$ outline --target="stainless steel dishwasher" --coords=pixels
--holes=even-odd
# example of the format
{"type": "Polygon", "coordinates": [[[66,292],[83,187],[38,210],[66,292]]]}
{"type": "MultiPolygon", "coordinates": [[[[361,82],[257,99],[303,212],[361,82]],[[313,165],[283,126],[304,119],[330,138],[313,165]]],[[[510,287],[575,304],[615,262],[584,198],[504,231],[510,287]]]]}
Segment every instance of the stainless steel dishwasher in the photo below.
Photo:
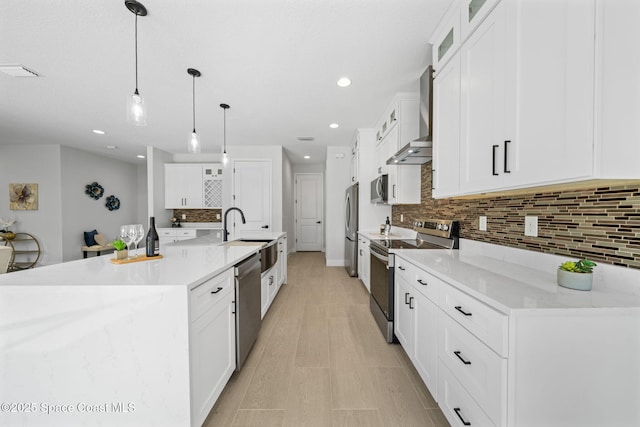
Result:
{"type": "Polygon", "coordinates": [[[235,286],[236,330],[236,372],[241,369],[256,339],[261,326],[261,262],[259,254],[254,254],[235,266],[235,286]]]}

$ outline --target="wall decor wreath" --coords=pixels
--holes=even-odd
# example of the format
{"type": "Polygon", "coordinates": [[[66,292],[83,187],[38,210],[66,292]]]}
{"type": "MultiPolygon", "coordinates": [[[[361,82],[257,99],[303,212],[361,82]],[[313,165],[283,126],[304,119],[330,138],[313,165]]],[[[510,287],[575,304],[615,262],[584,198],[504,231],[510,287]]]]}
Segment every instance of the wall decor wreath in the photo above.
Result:
{"type": "Polygon", "coordinates": [[[105,206],[111,211],[118,210],[120,207],[120,200],[116,197],[113,195],[111,195],[107,197],[105,206]]]}
{"type": "Polygon", "coordinates": [[[90,197],[96,200],[100,199],[103,196],[104,192],[104,188],[97,182],[93,182],[93,183],[86,185],[85,193],[90,197]]]}

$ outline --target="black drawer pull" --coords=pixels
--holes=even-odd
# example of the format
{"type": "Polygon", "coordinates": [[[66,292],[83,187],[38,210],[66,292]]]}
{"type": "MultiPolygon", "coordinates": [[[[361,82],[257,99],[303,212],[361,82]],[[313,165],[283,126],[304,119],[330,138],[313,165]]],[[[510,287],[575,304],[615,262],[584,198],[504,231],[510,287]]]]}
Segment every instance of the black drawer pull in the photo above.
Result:
{"type": "Polygon", "coordinates": [[[409,293],[405,293],[405,304],[409,304],[408,297],[409,293]]]}
{"type": "Polygon", "coordinates": [[[398,266],[399,270],[403,271],[406,269],[402,266],[398,266]]]}
{"type": "Polygon", "coordinates": [[[467,421],[462,417],[460,413],[461,409],[459,408],[454,408],[454,411],[461,421],[465,426],[470,426],[471,424],[471,423],[467,421]]]}
{"type": "Polygon", "coordinates": [[[221,287],[216,287],[218,288],[214,291],[211,291],[211,294],[215,294],[219,292],[224,288],[221,287]]]}
{"type": "Polygon", "coordinates": [[[508,149],[509,145],[511,142],[510,140],[506,140],[505,142],[504,140],[504,173],[511,173],[511,172],[508,167],[508,149]]]}
{"type": "Polygon", "coordinates": [[[410,297],[409,300],[409,307],[410,309],[414,309],[413,305],[412,304],[412,303],[414,299],[414,297],[410,297]]]}
{"type": "Polygon", "coordinates": [[[472,316],[472,313],[468,313],[463,310],[461,306],[455,306],[454,308],[458,311],[466,316],[472,316]]]}
{"type": "Polygon", "coordinates": [[[466,365],[470,365],[471,363],[471,362],[466,360],[462,357],[460,355],[461,352],[459,351],[454,351],[453,353],[457,356],[460,361],[461,361],[466,365]]]}
{"type": "Polygon", "coordinates": [[[425,282],[421,279],[417,279],[417,282],[422,285],[425,286],[429,285],[427,284],[429,283],[425,282]]]}

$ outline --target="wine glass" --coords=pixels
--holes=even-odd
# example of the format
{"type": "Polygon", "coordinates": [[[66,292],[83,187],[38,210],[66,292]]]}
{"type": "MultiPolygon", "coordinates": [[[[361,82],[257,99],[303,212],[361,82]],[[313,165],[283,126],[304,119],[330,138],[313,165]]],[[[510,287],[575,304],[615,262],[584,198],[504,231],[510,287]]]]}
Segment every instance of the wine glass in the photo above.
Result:
{"type": "Polygon", "coordinates": [[[136,231],[136,235],[134,240],[136,245],[136,256],[140,256],[139,251],[139,243],[144,237],[144,229],[142,224],[136,224],[131,227],[134,227],[136,231]]]}
{"type": "Polygon", "coordinates": [[[124,241],[128,248],[130,247],[131,241],[129,230],[130,230],[130,225],[122,225],[120,228],[120,234],[119,236],[122,241],[124,241]]]}
{"type": "MultiPolygon", "coordinates": [[[[136,239],[137,235],[137,230],[135,225],[128,225],[128,229],[129,245],[133,245],[136,239]]],[[[130,258],[134,258],[136,257],[135,246],[134,244],[133,250],[129,247],[130,258]]]]}

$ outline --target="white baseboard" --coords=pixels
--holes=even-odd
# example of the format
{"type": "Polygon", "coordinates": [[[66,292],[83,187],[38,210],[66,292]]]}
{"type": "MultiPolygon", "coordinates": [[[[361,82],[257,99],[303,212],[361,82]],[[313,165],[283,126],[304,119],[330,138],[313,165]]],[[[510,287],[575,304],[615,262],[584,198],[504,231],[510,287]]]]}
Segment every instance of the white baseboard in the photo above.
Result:
{"type": "Polygon", "coordinates": [[[333,267],[337,266],[341,266],[344,267],[345,265],[344,260],[342,259],[337,259],[339,260],[333,259],[327,259],[326,262],[326,266],[333,267]]]}

